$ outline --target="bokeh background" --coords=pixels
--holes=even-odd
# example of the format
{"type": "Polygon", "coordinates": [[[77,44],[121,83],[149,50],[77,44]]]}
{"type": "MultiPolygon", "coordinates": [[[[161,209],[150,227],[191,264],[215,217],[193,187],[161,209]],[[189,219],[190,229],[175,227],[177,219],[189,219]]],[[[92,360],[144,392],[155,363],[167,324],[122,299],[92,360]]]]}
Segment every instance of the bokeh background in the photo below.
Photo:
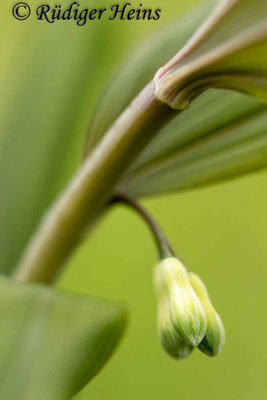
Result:
{"type": "MultiPolygon", "coordinates": [[[[148,230],[138,216],[122,206],[114,208],[100,223],[72,257],[58,284],[60,288],[121,301],[127,304],[130,315],[128,330],[118,350],[102,372],[77,396],[76,400],[154,399],[171,398],[175,399],[260,400],[266,399],[267,322],[266,318],[267,278],[267,211],[266,207],[267,189],[267,172],[261,172],[237,180],[194,191],[144,200],[145,205],[160,223],[188,266],[202,276],[208,287],[212,298],[225,323],[227,339],[224,351],[217,359],[209,359],[196,350],[188,360],[176,362],[165,355],[158,342],[156,328],[156,302],[152,285],[152,268],[157,261],[155,247],[148,230]]],[[[34,230],[43,212],[78,167],[83,149],[88,122],[101,91],[118,64],[133,47],[187,10],[193,13],[195,4],[202,0],[145,0],[143,5],[162,8],[162,18],[157,22],[145,21],[90,22],[82,29],[70,22],[50,25],[30,19],[23,22],[15,21],[11,13],[13,2],[9,0],[1,4],[0,67],[0,265],[1,273],[11,273],[27,241],[34,230]]],[[[102,6],[108,2],[88,0],[80,3],[85,6],[102,6]]],[[[29,5],[36,6],[36,0],[30,0],[29,5]]],[[[132,0],[133,6],[141,4],[132,0]]]]}

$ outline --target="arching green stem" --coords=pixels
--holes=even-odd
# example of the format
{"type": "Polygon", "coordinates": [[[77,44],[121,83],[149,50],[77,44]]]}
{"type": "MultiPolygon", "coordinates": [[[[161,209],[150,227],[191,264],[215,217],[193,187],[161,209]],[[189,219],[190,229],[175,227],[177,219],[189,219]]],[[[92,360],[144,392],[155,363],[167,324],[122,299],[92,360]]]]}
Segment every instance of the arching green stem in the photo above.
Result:
{"type": "Polygon", "coordinates": [[[36,282],[51,283],[58,275],[63,265],[84,236],[100,217],[112,198],[115,188],[123,174],[139,154],[162,127],[168,123],[178,113],[155,98],[153,81],[151,81],[114,123],[93,152],[80,168],[67,187],[45,216],[19,263],[14,278],[23,282],[36,282]]]}

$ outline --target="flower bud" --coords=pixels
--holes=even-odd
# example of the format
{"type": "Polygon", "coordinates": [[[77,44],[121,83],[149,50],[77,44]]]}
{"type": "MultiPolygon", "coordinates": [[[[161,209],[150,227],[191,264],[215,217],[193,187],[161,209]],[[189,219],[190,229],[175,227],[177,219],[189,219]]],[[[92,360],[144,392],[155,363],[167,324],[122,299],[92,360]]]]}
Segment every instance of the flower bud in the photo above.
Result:
{"type": "Polygon", "coordinates": [[[199,345],[199,349],[206,354],[212,357],[218,355],[221,351],[225,341],[225,332],[223,324],[221,318],[215,310],[211,302],[206,288],[204,284],[201,280],[197,275],[193,273],[189,273],[190,279],[191,284],[201,301],[205,311],[207,318],[207,331],[205,337],[199,345]]]}
{"type": "Polygon", "coordinates": [[[177,259],[173,257],[165,258],[159,265],[160,270],[161,269],[163,278],[169,294],[170,299],[171,321],[174,328],[182,341],[192,346],[197,346],[205,336],[207,328],[207,322],[206,315],[200,300],[193,289],[190,282],[188,272],[182,263],[177,259]]]}
{"type": "Polygon", "coordinates": [[[173,326],[171,321],[170,314],[170,300],[168,291],[163,279],[162,278],[162,274],[159,266],[156,266],[154,276],[154,280],[156,292],[158,299],[158,331],[161,343],[165,351],[172,357],[176,359],[183,359],[189,356],[193,349],[193,347],[187,344],[181,340],[173,326]]]}
{"type": "Polygon", "coordinates": [[[161,311],[159,311],[159,318],[158,316],[159,323],[159,334],[162,346],[167,353],[171,356],[176,359],[183,359],[188,357],[191,353],[194,347],[189,345],[181,340],[179,336],[173,327],[169,316],[167,319],[167,314],[163,315],[161,311]]]}

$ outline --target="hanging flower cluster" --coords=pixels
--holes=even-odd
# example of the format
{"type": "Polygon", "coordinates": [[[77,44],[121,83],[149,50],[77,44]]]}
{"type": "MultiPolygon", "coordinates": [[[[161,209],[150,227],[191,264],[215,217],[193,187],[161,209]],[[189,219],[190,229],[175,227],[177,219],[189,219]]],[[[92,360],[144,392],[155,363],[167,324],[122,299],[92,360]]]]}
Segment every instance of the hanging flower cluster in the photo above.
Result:
{"type": "Polygon", "coordinates": [[[192,351],[194,347],[198,347],[201,351],[210,356],[217,356],[221,351],[225,341],[225,333],[223,324],[220,317],[214,308],[211,302],[205,285],[197,275],[188,271],[179,259],[174,257],[167,257],[157,264],[154,271],[154,280],[158,302],[158,327],[160,339],[163,347],[168,354],[177,359],[186,358],[192,351]]]}

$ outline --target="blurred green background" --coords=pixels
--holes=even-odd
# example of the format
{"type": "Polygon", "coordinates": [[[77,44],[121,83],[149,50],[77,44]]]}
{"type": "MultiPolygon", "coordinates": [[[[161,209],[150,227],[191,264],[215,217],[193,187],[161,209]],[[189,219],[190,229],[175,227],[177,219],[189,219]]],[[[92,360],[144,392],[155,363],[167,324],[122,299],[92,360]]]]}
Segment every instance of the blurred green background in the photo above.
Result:
{"type": "MultiPolygon", "coordinates": [[[[158,342],[156,330],[156,302],[153,290],[151,271],[157,260],[154,244],[147,229],[137,215],[123,207],[117,207],[105,217],[73,256],[58,285],[69,290],[122,301],[128,305],[130,320],[127,332],[119,349],[100,375],[77,396],[77,400],[158,399],[169,397],[186,400],[201,399],[264,400],[267,394],[265,378],[267,353],[264,342],[267,335],[266,306],[267,212],[266,207],[267,185],[267,172],[262,172],[244,178],[200,190],[145,200],[145,205],[161,224],[187,265],[201,276],[208,286],[212,298],[225,323],[227,339],[224,351],[217,359],[209,359],[196,350],[187,361],[176,362],[165,355],[158,342]]],[[[191,13],[196,0],[147,0],[144,5],[162,8],[162,18],[156,22],[91,22],[81,29],[70,22],[51,25],[41,23],[31,18],[24,22],[15,21],[11,14],[12,2],[1,3],[0,126],[0,266],[3,273],[11,271],[43,212],[79,165],[89,119],[100,92],[118,64],[135,44],[142,42],[150,32],[158,30],[172,19],[179,16],[186,7],[191,13]]],[[[80,2],[85,6],[102,6],[106,2],[88,1],[80,2]]],[[[35,0],[31,0],[29,4],[36,5],[35,0]]]]}

